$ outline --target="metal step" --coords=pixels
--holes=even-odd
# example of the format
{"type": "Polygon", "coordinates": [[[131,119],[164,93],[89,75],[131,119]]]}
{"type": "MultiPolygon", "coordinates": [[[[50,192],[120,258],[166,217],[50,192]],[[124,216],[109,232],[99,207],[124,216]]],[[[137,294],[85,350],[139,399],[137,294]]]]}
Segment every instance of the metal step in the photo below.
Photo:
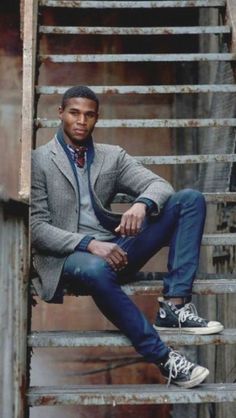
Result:
{"type": "Polygon", "coordinates": [[[39,0],[39,6],[50,7],[77,8],[93,8],[97,9],[126,8],[138,8],[136,9],[145,8],[145,9],[152,8],[150,9],[159,8],[169,8],[204,7],[202,8],[209,7],[224,7],[226,3],[225,0],[193,0],[155,1],[91,1],[68,0],[39,0]]]}
{"type": "MultiPolygon", "coordinates": [[[[109,95],[118,94],[164,94],[187,93],[211,93],[209,92],[218,93],[236,93],[236,84],[227,84],[223,85],[217,84],[207,84],[205,85],[146,85],[114,86],[88,86],[97,94],[109,95]]],[[[44,86],[36,86],[36,93],[43,95],[64,94],[66,90],[74,86],[44,86]]]]}
{"type": "MultiPolygon", "coordinates": [[[[226,192],[220,193],[222,192],[217,192],[215,193],[203,193],[203,194],[205,198],[206,202],[218,204],[219,203],[236,202],[236,193],[234,192],[226,192]]],[[[135,199],[134,197],[124,194],[118,193],[114,198],[112,203],[132,203],[135,199]]]]}
{"type": "MultiPolygon", "coordinates": [[[[204,295],[232,294],[236,293],[236,279],[231,278],[227,279],[218,279],[217,275],[213,275],[215,278],[215,280],[209,279],[211,280],[203,279],[194,281],[193,290],[193,294],[204,295]]],[[[126,294],[132,296],[142,295],[149,296],[161,296],[163,289],[163,284],[162,280],[154,280],[150,277],[155,273],[143,273],[147,278],[149,275],[150,279],[149,280],[137,281],[127,284],[122,287],[126,294]]],[[[31,286],[31,295],[36,296],[37,294],[33,286],[31,286]]],[[[63,294],[71,296],[65,289],[63,294]]]]}
{"type": "MultiPolygon", "coordinates": [[[[210,295],[223,294],[229,294],[236,293],[236,280],[230,279],[229,280],[225,279],[214,280],[216,281],[206,280],[195,280],[193,287],[193,294],[203,295],[207,295],[212,294],[210,295]]],[[[158,296],[162,294],[163,286],[163,281],[151,281],[135,282],[131,284],[126,284],[123,288],[126,294],[131,295],[154,295],[158,296]]]]}
{"type": "Polygon", "coordinates": [[[203,384],[196,388],[190,389],[182,389],[176,386],[171,386],[155,384],[135,385],[94,385],[84,386],[80,385],[76,386],[75,385],[58,387],[48,386],[50,387],[31,387],[28,391],[27,397],[29,406],[80,405],[114,405],[112,406],[127,404],[139,405],[144,404],[199,403],[236,402],[236,384],[221,384],[203,384]]]}
{"type": "MultiPolygon", "coordinates": [[[[212,127],[212,128],[221,127],[236,127],[236,118],[224,119],[220,118],[218,119],[214,118],[202,119],[176,119],[171,119],[99,119],[95,127],[100,128],[185,128],[212,127]]],[[[61,122],[59,119],[55,119],[37,118],[35,121],[35,126],[38,128],[54,128],[59,127],[61,122]]]]}
{"type": "MultiPolygon", "coordinates": [[[[236,162],[236,154],[213,154],[209,155],[195,155],[173,156],[134,156],[135,159],[145,165],[161,165],[192,164],[215,163],[219,163],[226,162],[224,163],[236,162]]],[[[228,238],[231,243],[231,240],[236,241],[231,234],[220,234],[220,236],[212,235],[212,238],[215,237],[217,242],[225,242],[228,238]],[[225,239],[223,235],[227,236],[225,239]]],[[[211,241],[213,242],[211,238],[207,238],[209,242],[211,241]]],[[[214,244],[217,245],[222,245],[220,244],[214,244]]],[[[226,244],[221,244],[224,245],[226,244]]]]}
{"type": "Polygon", "coordinates": [[[134,157],[139,161],[146,165],[151,165],[156,164],[160,165],[193,164],[209,163],[222,162],[236,162],[236,154],[220,154],[202,155],[198,155],[194,155],[174,156],[164,156],[160,157],[152,156],[138,156],[134,157]]]}
{"type": "MultiPolygon", "coordinates": [[[[32,331],[28,338],[28,346],[33,348],[52,347],[111,347],[127,347],[131,346],[130,340],[117,331],[40,331],[42,332],[32,331]]],[[[160,332],[160,336],[165,343],[172,346],[199,345],[213,344],[217,345],[224,344],[236,344],[236,329],[225,329],[222,333],[211,335],[189,335],[185,334],[180,331],[175,334],[172,332],[160,332]]]]}
{"type": "Polygon", "coordinates": [[[177,54],[175,53],[157,54],[153,54],[42,54],[38,55],[38,59],[41,63],[45,61],[55,63],[75,63],[82,62],[86,63],[105,62],[159,62],[199,62],[204,61],[208,62],[217,61],[236,61],[236,53],[181,53],[177,54]]]}
{"type": "Polygon", "coordinates": [[[91,27],[61,26],[39,26],[39,33],[44,34],[51,34],[80,35],[171,35],[194,34],[230,34],[231,30],[230,26],[225,26],[215,26],[175,27],[91,27]]]}

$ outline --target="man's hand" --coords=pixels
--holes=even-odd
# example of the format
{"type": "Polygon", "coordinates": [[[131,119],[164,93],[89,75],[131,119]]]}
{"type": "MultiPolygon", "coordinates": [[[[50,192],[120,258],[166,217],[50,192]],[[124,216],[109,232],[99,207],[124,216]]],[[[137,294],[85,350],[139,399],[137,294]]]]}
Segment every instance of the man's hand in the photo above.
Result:
{"type": "Polygon", "coordinates": [[[89,244],[87,248],[88,251],[93,254],[101,257],[107,261],[115,271],[121,270],[128,264],[127,253],[122,250],[117,244],[106,242],[104,242],[93,239],[89,244]]]}
{"type": "Polygon", "coordinates": [[[146,214],[146,210],[147,206],[143,203],[141,202],[137,202],[129,209],[122,215],[121,222],[119,226],[115,229],[115,232],[120,234],[122,236],[133,236],[139,233],[146,214]]]}

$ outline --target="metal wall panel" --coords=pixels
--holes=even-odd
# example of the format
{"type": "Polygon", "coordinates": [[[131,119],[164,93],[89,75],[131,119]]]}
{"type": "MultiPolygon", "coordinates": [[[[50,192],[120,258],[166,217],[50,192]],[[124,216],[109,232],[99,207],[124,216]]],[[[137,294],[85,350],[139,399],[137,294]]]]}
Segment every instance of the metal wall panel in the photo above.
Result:
{"type": "Polygon", "coordinates": [[[26,357],[27,315],[28,308],[27,297],[28,284],[27,273],[28,247],[27,244],[27,221],[28,207],[21,203],[10,200],[3,196],[0,190],[0,319],[0,385],[1,389],[0,394],[0,416],[6,418],[26,418],[25,401],[25,393],[27,382],[26,357]]]}

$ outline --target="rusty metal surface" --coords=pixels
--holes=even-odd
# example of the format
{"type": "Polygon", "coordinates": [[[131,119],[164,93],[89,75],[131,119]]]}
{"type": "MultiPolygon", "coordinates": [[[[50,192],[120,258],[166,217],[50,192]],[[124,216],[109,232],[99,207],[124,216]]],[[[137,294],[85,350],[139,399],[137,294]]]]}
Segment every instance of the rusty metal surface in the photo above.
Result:
{"type": "Polygon", "coordinates": [[[197,155],[175,156],[162,156],[158,157],[154,156],[143,156],[135,157],[136,159],[146,165],[158,164],[159,165],[194,164],[208,163],[223,162],[236,162],[236,154],[216,154],[214,155],[197,155]]]}
{"type": "Polygon", "coordinates": [[[150,385],[106,385],[74,386],[74,385],[59,387],[32,387],[28,392],[28,399],[30,406],[63,405],[103,405],[110,404],[114,406],[118,405],[127,404],[139,405],[144,404],[194,403],[225,402],[236,402],[236,384],[203,384],[196,388],[192,389],[182,389],[173,385],[169,386],[165,385],[148,384],[150,385]]]}
{"type": "MultiPolygon", "coordinates": [[[[228,275],[219,275],[215,274],[211,276],[210,274],[198,274],[199,279],[195,280],[193,287],[193,294],[204,295],[232,294],[236,293],[236,279],[233,275],[232,278],[221,278],[228,275]],[[205,278],[200,278],[203,276],[205,278]]],[[[147,280],[133,282],[132,284],[127,284],[123,286],[123,289],[127,295],[140,295],[142,296],[153,295],[155,296],[162,295],[163,286],[163,282],[159,278],[163,277],[163,273],[142,273],[147,280]],[[157,281],[151,277],[153,276],[160,276],[157,281]]],[[[36,296],[35,290],[32,285],[31,290],[31,295],[36,296]]],[[[64,295],[72,296],[74,295],[68,294],[64,289],[64,295]]]]}
{"type": "Polygon", "coordinates": [[[188,7],[221,7],[225,6],[225,0],[191,0],[159,1],[90,1],[68,0],[39,0],[39,6],[53,7],[82,8],[140,8],[165,8],[188,7]]]}
{"type": "Polygon", "coordinates": [[[222,245],[236,245],[236,234],[232,233],[233,234],[229,234],[225,233],[226,234],[204,234],[203,237],[202,241],[202,245],[211,245],[215,246],[222,245]]]}
{"type": "Polygon", "coordinates": [[[25,393],[27,385],[26,351],[27,349],[27,311],[28,305],[27,300],[28,278],[27,274],[28,270],[27,224],[28,206],[18,202],[8,199],[6,195],[0,195],[0,316],[1,320],[0,331],[0,416],[6,418],[25,418],[25,393]]]}
{"type": "MultiPolygon", "coordinates": [[[[40,331],[42,332],[33,331],[28,337],[28,345],[35,348],[44,347],[102,347],[106,346],[111,347],[124,347],[131,346],[130,340],[117,331],[40,331]]],[[[192,335],[185,333],[181,330],[179,330],[175,333],[171,332],[159,332],[162,340],[168,345],[174,346],[185,345],[201,345],[212,344],[216,345],[227,344],[236,344],[236,329],[226,329],[219,334],[207,335],[192,335]]]]}
{"type": "Polygon", "coordinates": [[[229,34],[231,30],[230,26],[206,26],[184,27],[91,27],[63,26],[39,26],[39,33],[48,34],[60,34],[73,35],[77,34],[82,35],[92,35],[90,34],[99,35],[171,35],[194,34],[229,34]]]}
{"type": "MultiPolygon", "coordinates": [[[[236,293],[236,279],[221,279],[217,280],[217,278],[214,282],[209,280],[195,280],[193,287],[193,294],[204,295],[227,294],[236,293]]],[[[146,281],[142,282],[137,282],[132,284],[128,284],[124,286],[124,290],[126,294],[131,295],[161,295],[163,289],[163,285],[162,281],[146,281]]]]}
{"type": "Polygon", "coordinates": [[[235,0],[227,0],[227,7],[226,12],[227,20],[229,23],[232,29],[231,51],[232,52],[236,52],[236,5],[235,0]]]}
{"type": "Polygon", "coordinates": [[[22,107],[21,114],[22,118],[21,131],[21,161],[20,168],[19,191],[19,198],[23,201],[28,202],[30,198],[31,161],[31,151],[33,134],[34,102],[34,96],[36,49],[36,41],[37,15],[38,7],[37,0],[25,0],[24,5],[23,45],[23,64],[22,87],[22,107]]]}
{"type": "Polygon", "coordinates": [[[107,62],[105,63],[114,62],[195,62],[230,61],[236,61],[236,53],[181,53],[177,54],[171,53],[167,54],[133,54],[42,54],[38,55],[38,59],[41,63],[45,62],[60,63],[73,63],[84,62],[88,63],[97,62],[107,62]]]}
{"type": "MultiPolygon", "coordinates": [[[[234,192],[227,192],[219,193],[221,192],[218,192],[214,193],[203,193],[207,202],[210,203],[221,203],[232,202],[236,202],[236,193],[234,192]]],[[[118,193],[115,197],[113,201],[113,203],[130,203],[134,201],[135,199],[134,197],[124,194],[118,193]]]]}
{"type": "MultiPolygon", "coordinates": [[[[236,85],[230,84],[221,85],[211,84],[207,84],[205,85],[157,85],[143,86],[145,85],[136,86],[132,85],[128,86],[88,86],[97,94],[105,94],[109,95],[116,94],[162,94],[185,93],[207,93],[211,92],[220,93],[236,93],[236,85]]],[[[64,94],[66,90],[73,86],[47,86],[43,85],[41,86],[36,86],[36,90],[37,94],[47,95],[60,94],[64,94]]]]}
{"type": "MultiPolygon", "coordinates": [[[[212,118],[208,119],[99,119],[95,127],[100,128],[167,128],[165,127],[173,128],[179,128],[214,127],[212,128],[221,127],[236,127],[236,118],[228,119],[224,118],[215,119],[212,118]]],[[[59,127],[61,123],[59,119],[52,119],[38,118],[34,121],[37,128],[54,128],[59,127]]]]}

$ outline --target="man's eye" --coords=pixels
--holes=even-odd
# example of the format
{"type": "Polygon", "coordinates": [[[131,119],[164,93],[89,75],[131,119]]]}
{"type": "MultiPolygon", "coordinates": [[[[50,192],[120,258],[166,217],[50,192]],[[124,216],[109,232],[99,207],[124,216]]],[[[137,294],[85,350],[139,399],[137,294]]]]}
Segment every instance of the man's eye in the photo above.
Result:
{"type": "Polygon", "coordinates": [[[95,113],[88,113],[85,115],[89,118],[95,118],[95,113]]]}

